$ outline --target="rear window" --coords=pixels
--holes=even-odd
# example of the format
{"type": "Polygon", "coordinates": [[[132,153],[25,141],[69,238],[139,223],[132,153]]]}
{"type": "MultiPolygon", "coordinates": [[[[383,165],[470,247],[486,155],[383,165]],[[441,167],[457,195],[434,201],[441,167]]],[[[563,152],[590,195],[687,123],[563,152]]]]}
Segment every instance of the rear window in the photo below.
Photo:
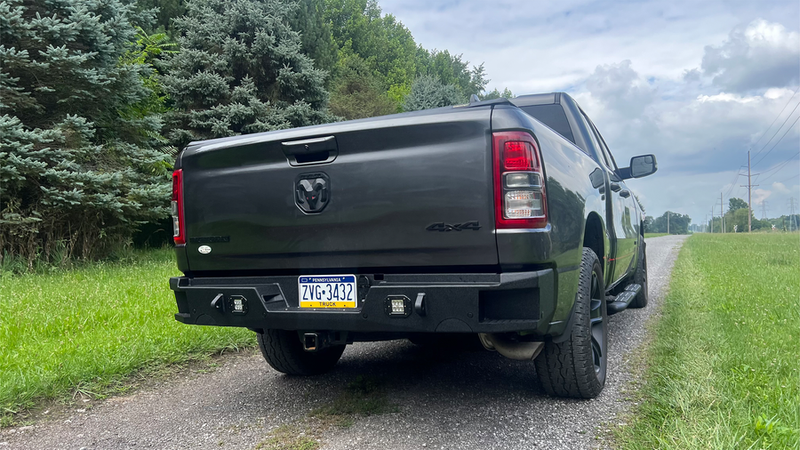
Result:
{"type": "Polygon", "coordinates": [[[557,104],[548,104],[544,105],[540,105],[526,106],[519,108],[546,125],[570,141],[575,143],[574,137],[565,114],[561,106],[557,104]]]}

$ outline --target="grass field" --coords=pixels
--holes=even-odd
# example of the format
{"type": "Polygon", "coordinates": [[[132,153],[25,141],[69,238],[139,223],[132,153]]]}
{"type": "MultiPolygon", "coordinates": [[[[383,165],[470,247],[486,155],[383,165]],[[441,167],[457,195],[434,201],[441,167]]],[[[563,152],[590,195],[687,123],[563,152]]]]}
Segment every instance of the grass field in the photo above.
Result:
{"type": "Polygon", "coordinates": [[[7,425],[14,413],[44,399],[67,399],[78,393],[91,396],[99,396],[126,388],[126,377],[138,372],[152,373],[168,364],[201,358],[222,350],[254,345],[254,334],[247,330],[182,325],[173,319],[176,308],[173,295],[168,286],[168,278],[179,273],[175,265],[173,252],[166,250],[135,253],[131,259],[114,263],[99,263],[72,270],[59,270],[49,274],[12,275],[8,273],[0,273],[0,416],[7,425]]]}
{"type": "Polygon", "coordinates": [[[633,423],[617,431],[617,444],[624,449],[800,449],[800,263],[800,236],[783,234],[734,235],[695,234],[685,244],[676,263],[669,293],[664,305],[663,316],[655,327],[655,337],[647,353],[648,365],[640,405],[633,412],[633,423]]]}
{"type": "Polygon", "coordinates": [[[647,238],[651,238],[665,236],[669,235],[666,233],[645,233],[644,237],[647,238]]]}

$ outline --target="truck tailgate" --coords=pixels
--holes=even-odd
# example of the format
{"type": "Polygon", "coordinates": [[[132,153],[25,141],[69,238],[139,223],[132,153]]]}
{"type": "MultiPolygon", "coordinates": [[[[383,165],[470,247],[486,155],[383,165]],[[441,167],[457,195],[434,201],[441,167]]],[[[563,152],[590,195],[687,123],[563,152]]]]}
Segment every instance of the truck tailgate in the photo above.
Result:
{"type": "Polygon", "coordinates": [[[498,264],[493,217],[490,106],[392,116],[201,142],[190,145],[179,157],[178,165],[183,171],[184,213],[187,239],[186,252],[190,271],[294,270],[345,271],[391,267],[482,266],[498,264]],[[303,151],[312,151],[310,159],[303,151]]]}

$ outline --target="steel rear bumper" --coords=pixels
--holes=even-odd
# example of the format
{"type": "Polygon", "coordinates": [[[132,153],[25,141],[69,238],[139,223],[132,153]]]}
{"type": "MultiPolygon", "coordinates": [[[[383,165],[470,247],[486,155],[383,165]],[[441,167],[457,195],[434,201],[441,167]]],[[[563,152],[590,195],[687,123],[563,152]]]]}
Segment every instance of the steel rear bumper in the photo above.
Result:
{"type": "Polygon", "coordinates": [[[410,333],[428,332],[469,333],[492,333],[522,331],[545,334],[555,309],[555,277],[552,269],[496,274],[388,274],[377,280],[374,275],[357,275],[358,300],[356,309],[300,309],[298,298],[298,276],[201,278],[175,277],[170,279],[170,287],[175,293],[178,309],[176,320],[188,324],[245,327],[253,329],[282,329],[287,330],[410,333]],[[386,309],[389,298],[407,298],[411,309],[406,317],[391,317],[386,309]]]}

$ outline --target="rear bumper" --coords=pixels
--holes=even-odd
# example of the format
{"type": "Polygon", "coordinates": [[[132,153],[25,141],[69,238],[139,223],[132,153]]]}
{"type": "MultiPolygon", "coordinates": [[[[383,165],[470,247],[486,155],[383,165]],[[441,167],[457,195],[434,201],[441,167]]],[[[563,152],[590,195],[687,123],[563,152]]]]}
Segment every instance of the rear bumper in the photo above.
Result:
{"type": "Polygon", "coordinates": [[[382,280],[376,280],[373,275],[358,275],[357,308],[328,310],[298,308],[298,276],[201,278],[175,277],[170,279],[170,287],[175,293],[179,312],[175,316],[176,320],[188,324],[245,327],[253,329],[282,329],[286,330],[406,333],[434,332],[451,333],[493,333],[523,331],[545,335],[556,306],[555,278],[552,269],[536,271],[495,274],[386,274],[382,280]],[[404,296],[410,300],[411,312],[407,317],[392,317],[387,313],[386,303],[389,296],[404,296]],[[242,311],[235,311],[233,304],[234,298],[245,305],[242,311]],[[424,300],[419,304],[420,294],[424,294],[424,300]]]}

